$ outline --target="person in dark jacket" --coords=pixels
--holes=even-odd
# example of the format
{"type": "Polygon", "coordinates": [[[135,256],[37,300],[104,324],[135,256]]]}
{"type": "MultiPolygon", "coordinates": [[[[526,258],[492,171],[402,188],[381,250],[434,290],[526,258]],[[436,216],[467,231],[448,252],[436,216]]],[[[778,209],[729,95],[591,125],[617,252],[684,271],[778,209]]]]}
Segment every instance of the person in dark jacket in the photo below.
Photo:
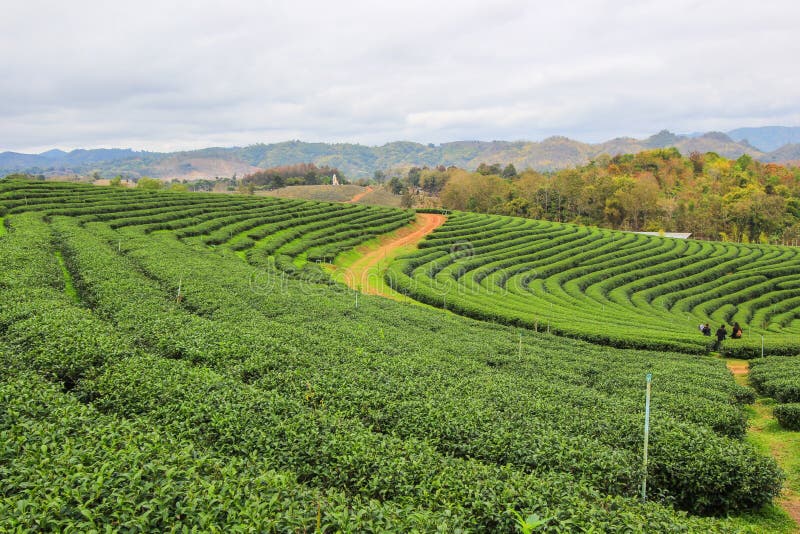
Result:
{"type": "Polygon", "coordinates": [[[731,338],[734,339],[739,339],[743,336],[743,331],[741,327],[738,322],[735,322],[732,327],[731,338]]]}
{"type": "Polygon", "coordinates": [[[713,346],[715,351],[719,351],[722,347],[722,343],[727,336],[727,331],[724,324],[719,327],[719,328],[716,332],[717,343],[713,346]]]}
{"type": "Polygon", "coordinates": [[[703,326],[702,331],[703,335],[706,336],[711,336],[711,329],[709,323],[707,323],[703,326]]]}

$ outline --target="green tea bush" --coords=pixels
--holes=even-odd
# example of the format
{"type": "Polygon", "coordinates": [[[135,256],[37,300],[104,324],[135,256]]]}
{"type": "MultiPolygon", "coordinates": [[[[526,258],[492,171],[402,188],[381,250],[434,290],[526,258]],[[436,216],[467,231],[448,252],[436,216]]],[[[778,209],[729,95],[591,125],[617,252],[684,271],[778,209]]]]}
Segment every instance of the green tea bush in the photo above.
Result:
{"type": "Polygon", "coordinates": [[[800,431],[800,403],[791,403],[789,404],[782,404],[776,405],[773,411],[775,417],[781,426],[789,430],[800,431]]]}
{"type": "MultiPolygon", "coordinates": [[[[214,195],[147,194],[66,184],[16,182],[0,186],[0,203],[14,202],[7,235],[0,237],[0,401],[0,431],[16,440],[0,440],[0,530],[134,530],[417,531],[513,531],[519,517],[538,517],[544,531],[725,531],[723,523],[674,511],[673,505],[695,514],[723,514],[759,508],[779,492],[781,476],[775,465],[741,440],[747,423],[740,403],[749,400],[719,360],[665,352],[621,350],[550,335],[518,329],[363,296],[355,308],[353,294],[339,286],[290,279],[278,266],[298,277],[323,276],[306,258],[324,258],[409,219],[409,212],[214,195]],[[654,374],[649,481],[653,503],[640,504],[643,376],[654,374]],[[65,276],[71,277],[81,302],[75,303],[65,294],[65,276]],[[63,273],[54,253],[61,252],[68,273],[63,273]],[[297,211],[291,222],[277,218],[297,211]]],[[[660,244],[656,255],[649,238],[604,234],[575,226],[459,214],[460,225],[443,228],[409,264],[411,275],[456,288],[465,279],[485,290],[520,281],[506,303],[525,317],[530,287],[540,292],[538,303],[554,311],[529,326],[575,335],[562,325],[606,312],[612,320],[608,331],[591,333],[624,345],[691,348],[693,341],[658,337],[635,338],[620,322],[668,269],[662,265],[646,282],[623,271],[627,262],[645,271],[649,257],[676,255],[668,266],[677,270],[688,267],[687,254],[717,254],[717,248],[660,244]],[[618,284],[602,285],[591,262],[614,271],[618,284]],[[493,236],[506,230],[515,244],[507,250],[493,236]],[[527,268],[534,264],[551,276],[539,279],[527,268]],[[481,237],[469,246],[458,245],[478,231],[481,237]],[[578,313],[590,293],[595,304],[578,313]],[[617,236],[632,249],[617,251],[617,236]]],[[[448,306],[468,308],[497,320],[477,299],[448,300],[448,306]]],[[[433,303],[439,287],[428,286],[433,303]]]]}
{"type": "Polygon", "coordinates": [[[727,339],[721,350],[727,355],[745,358],[761,356],[761,335],[768,355],[789,355],[800,350],[794,313],[800,298],[800,288],[792,283],[800,273],[796,250],[765,246],[699,242],[630,234],[570,225],[494,216],[455,213],[420,245],[420,250],[393,263],[386,274],[387,284],[419,301],[475,318],[555,333],[621,348],[642,348],[698,353],[708,352],[711,342],[696,329],[699,323],[741,323],[746,333],[741,339],[727,339]]]}

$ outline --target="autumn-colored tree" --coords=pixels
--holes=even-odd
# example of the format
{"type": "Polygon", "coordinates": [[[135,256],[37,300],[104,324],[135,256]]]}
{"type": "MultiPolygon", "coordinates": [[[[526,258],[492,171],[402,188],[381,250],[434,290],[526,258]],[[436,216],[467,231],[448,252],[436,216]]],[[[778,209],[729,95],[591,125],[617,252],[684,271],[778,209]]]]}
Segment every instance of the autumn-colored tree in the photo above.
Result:
{"type": "MultiPolygon", "coordinates": [[[[699,237],[718,239],[724,234],[727,239],[739,241],[783,241],[800,237],[800,168],[761,163],[748,156],[730,160],[713,153],[693,153],[686,159],[675,149],[659,149],[611,157],[602,155],[585,166],[548,173],[526,170],[511,179],[503,178],[499,165],[481,164],[476,172],[448,169],[443,178],[448,180],[440,194],[444,207],[635,230],[690,232],[699,237]]],[[[426,179],[436,181],[437,172],[426,169],[421,172],[423,186],[426,179]]]]}

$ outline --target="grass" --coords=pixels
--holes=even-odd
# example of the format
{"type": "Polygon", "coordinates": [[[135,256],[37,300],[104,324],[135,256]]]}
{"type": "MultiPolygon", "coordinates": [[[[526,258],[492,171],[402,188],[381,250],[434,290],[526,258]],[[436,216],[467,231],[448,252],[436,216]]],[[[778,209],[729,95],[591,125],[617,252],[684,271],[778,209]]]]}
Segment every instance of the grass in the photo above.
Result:
{"type": "Polygon", "coordinates": [[[302,268],[307,262],[307,252],[304,252],[300,254],[293,258],[293,264],[298,268],[302,268]]]}
{"type": "Polygon", "coordinates": [[[64,281],[64,291],[68,298],[75,304],[81,304],[81,301],[74,286],[71,274],[67,268],[61,252],[56,250],[55,254],[63,275],[64,281]]]}
{"type": "Polygon", "coordinates": [[[798,526],[789,516],[786,511],[774,504],[766,506],[757,512],[742,514],[734,518],[727,519],[726,522],[732,532],[741,532],[757,534],[769,533],[778,534],[793,534],[798,532],[798,526]]]}
{"type": "MultiPolygon", "coordinates": [[[[797,503],[800,498],[800,432],[789,431],[781,428],[772,414],[774,400],[767,397],[759,397],[753,406],[746,407],[749,423],[746,440],[762,453],[774,457],[786,476],[783,494],[778,503],[790,501],[797,503]]],[[[791,533],[800,532],[800,527],[783,508],[777,505],[769,505],[757,513],[745,514],[730,520],[732,527],[757,532],[791,533]]],[[[747,360],[726,359],[726,363],[731,370],[748,366],[747,360]]],[[[737,384],[749,387],[748,374],[733,374],[737,384]]]]}
{"type": "Polygon", "coordinates": [[[329,186],[331,185],[300,185],[296,186],[289,186],[277,189],[266,191],[259,191],[258,194],[264,196],[271,196],[283,198],[298,199],[333,202],[347,202],[356,195],[364,191],[364,187],[353,185],[329,186]]]}
{"type": "Polygon", "coordinates": [[[0,217],[0,236],[3,236],[6,232],[6,230],[4,222],[4,217],[0,217]]]}
{"type": "Polygon", "coordinates": [[[363,270],[359,269],[353,270],[354,264],[367,254],[373,253],[401,236],[408,231],[408,225],[389,233],[374,238],[353,249],[339,254],[335,259],[333,264],[326,264],[322,266],[335,281],[342,283],[365,294],[379,295],[400,302],[431,308],[431,306],[413,299],[392,289],[385,281],[384,276],[388,266],[398,257],[412,252],[418,249],[415,244],[388,248],[383,257],[376,263],[363,270]]]}
{"type": "MultiPolygon", "coordinates": [[[[366,274],[366,288],[359,284],[354,288],[364,293],[380,295],[401,302],[423,305],[419,302],[394,290],[386,284],[383,274],[388,266],[396,257],[416,250],[415,245],[396,248],[388,251],[384,258],[375,265],[369,268],[366,274]]],[[[351,267],[355,262],[368,253],[378,250],[387,240],[397,236],[397,231],[373,239],[356,248],[341,254],[337,257],[332,265],[328,264],[323,266],[330,274],[335,281],[348,285],[348,274],[352,274],[357,279],[362,279],[364,273],[352,271],[351,267]]]]}
{"type": "Polygon", "coordinates": [[[380,187],[368,193],[356,203],[360,204],[374,205],[401,208],[401,203],[402,197],[399,195],[395,195],[381,187],[380,187]]]}
{"type": "MultiPolygon", "coordinates": [[[[348,202],[357,195],[364,192],[366,188],[355,185],[330,186],[326,185],[314,185],[310,186],[290,186],[268,191],[260,191],[256,194],[263,196],[270,196],[284,198],[334,202],[348,202]]],[[[367,193],[355,203],[359,204],[372,205],[401,208],[401,195],[394,195],[382,187],[377,187],[372,191],[367,193]]]]}

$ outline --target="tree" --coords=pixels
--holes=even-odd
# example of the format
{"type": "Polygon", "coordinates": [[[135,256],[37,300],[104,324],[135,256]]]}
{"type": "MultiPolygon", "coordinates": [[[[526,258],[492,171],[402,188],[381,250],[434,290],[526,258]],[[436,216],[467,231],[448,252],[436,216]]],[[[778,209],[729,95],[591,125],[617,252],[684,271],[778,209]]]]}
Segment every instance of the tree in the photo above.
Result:
{"type": "Polygon", "coordinates": [[[513,178],[517,176],[517,171],[515,167],[512,163],[509,163],[503,170],[501,176],[504,178],[508,179],[513,178]]]}
{"type": "Polygon", "coordinates": [[[420,181],[421,169],[418,167],[412,167],[407,174],[407,180],[410,186],[417,187],[420,185],[420,181]]]}
{"type": "Polygon", "coordinates": [[[173,192],[188,192],[188,186],[185,184],[177,182],[173,183],[169,186],[168,191],[173,192]]]}
{"type": "Polygon", "coordinates": [[[115,187],[121,187],[122,178],[119,174],[117,176],[111,179],[109,183],[110,186],[115,187]]]}
{"type": "Polygon", "coordinates": [[[500,175],[501,173],[500,164],[496,163],[491,165],[486,165],[488,164],[481,162],[476,170],[478,174],[489,176],[487,175],[500,175]]]}
{"type": "Polygon", "coordinates": [[[252,182],[240,182],[238,189],[239,193],[247,195],[253,195],[255,191],[255,184],[252,182]]]}
{"type": "Polygon", "coordinates": [[[439,194],[449,179],[449,175],[448,171],[432,170],[427,169],[422,171],[419,180],[420,187],[429,194],[435,195],[439,194]]]}
{"type": "Polygon", "coordinates": [[[136,188],[146,190],[158,190],[162,189],[164,185],[161,180],[144,176],[138,180],[136,188]]]}
{"type": "Polygon", "coordinates": [[[401,199],[401,207],[406,208],[411,208],[414,203],[414,199],[410,191],[411,190],[406,189],[403,193],[401,199]]]}
{"type": "Polygon", "coordinates": [[[388,182],[388,186],[391,193],[397,195],[403,191],[404,187],[402,183],[398,177],[394,177],[388,182]]]}

